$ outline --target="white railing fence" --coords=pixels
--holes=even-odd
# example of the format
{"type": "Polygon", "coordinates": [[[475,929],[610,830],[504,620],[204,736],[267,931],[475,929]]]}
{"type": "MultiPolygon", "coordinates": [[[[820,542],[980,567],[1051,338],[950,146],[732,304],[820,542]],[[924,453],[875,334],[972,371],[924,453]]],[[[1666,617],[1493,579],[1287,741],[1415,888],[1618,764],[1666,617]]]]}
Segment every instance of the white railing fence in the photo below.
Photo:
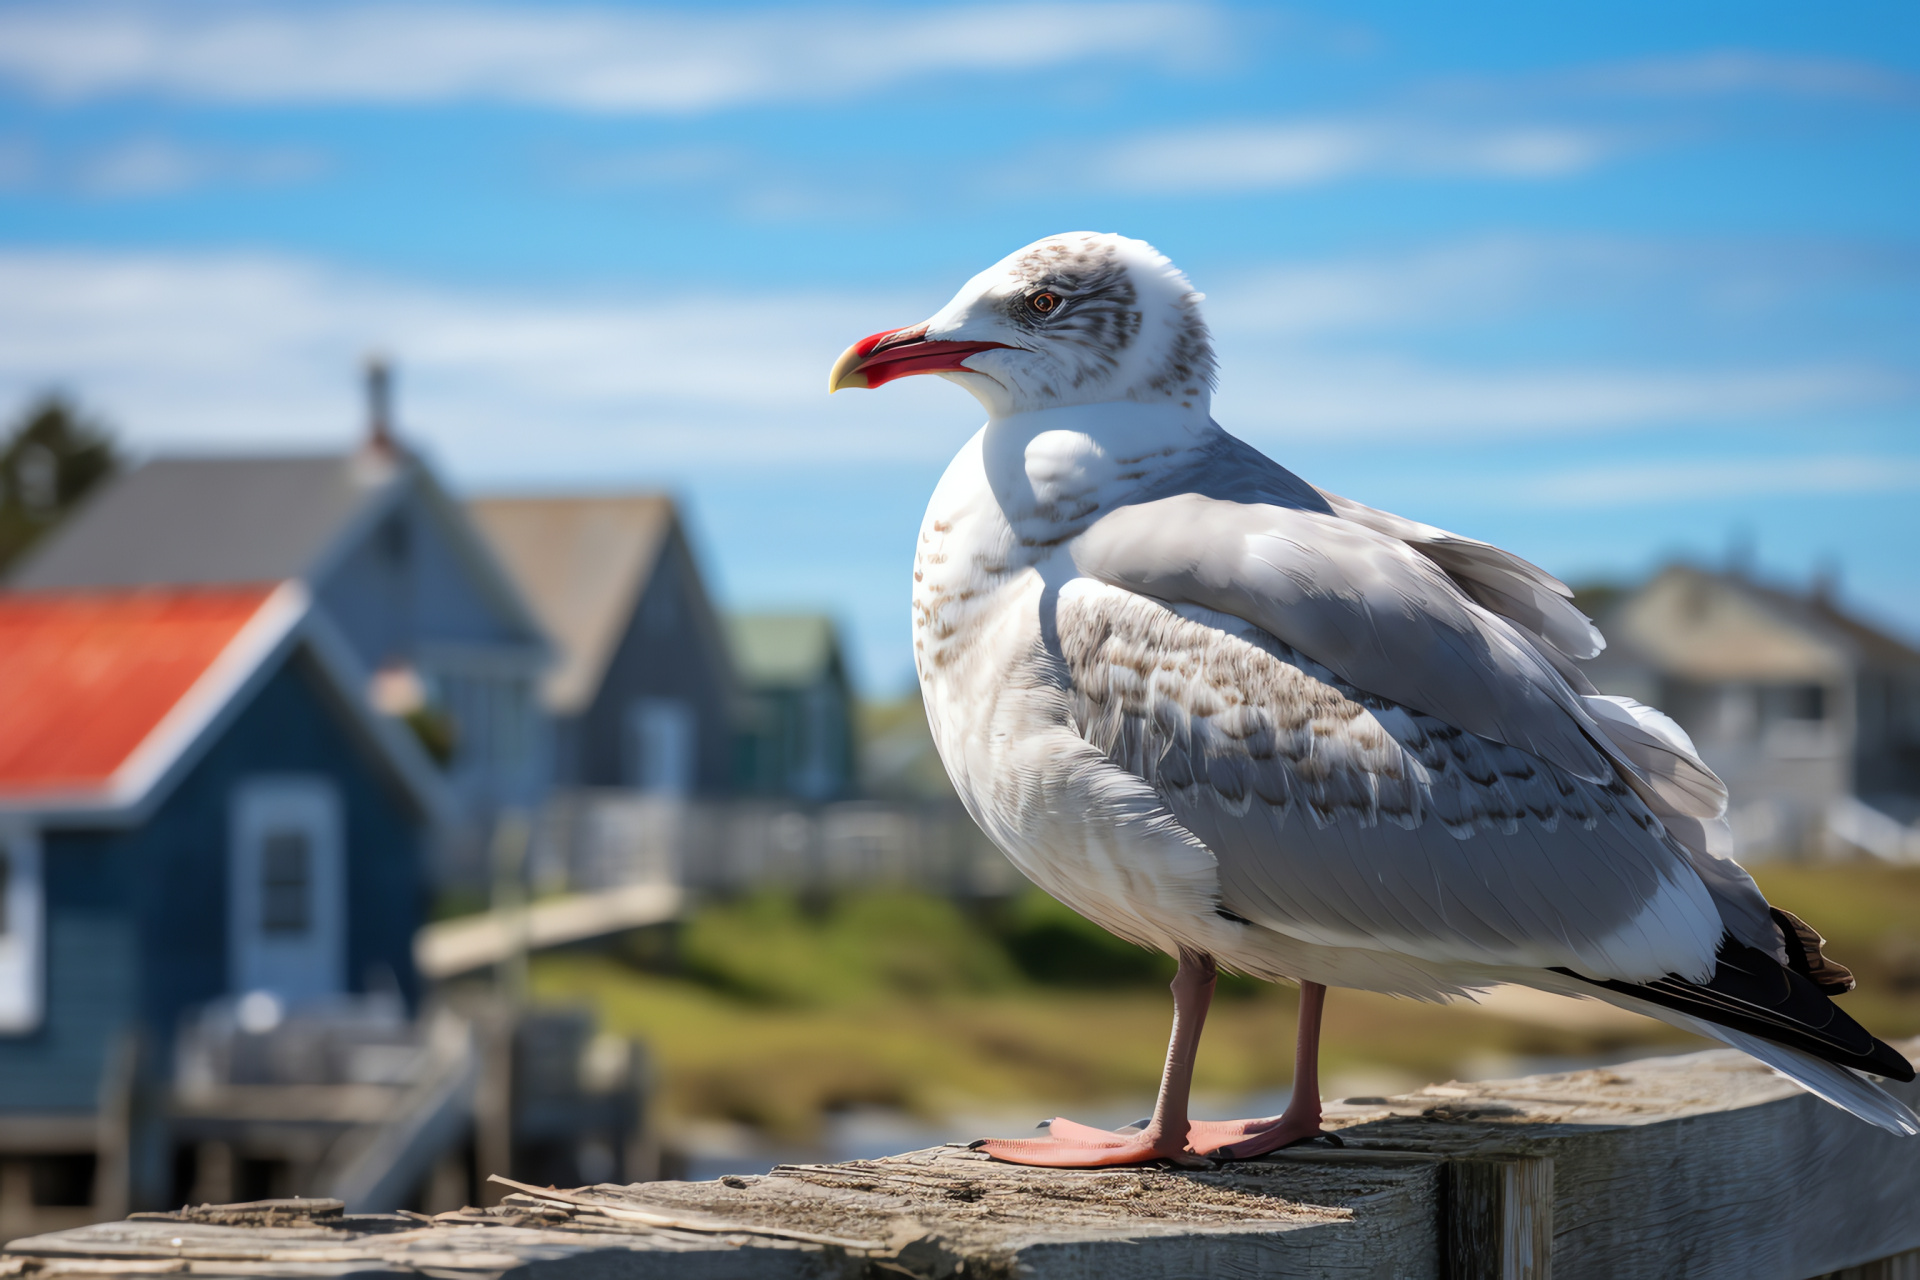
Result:
{"type": "Polygon", "coordinates": [[[777,801],[701,801],[609,789],[581,789],[556,794],[537,821],[528,869],[534,893],[591,892],[644,883],[668,883],[703,892],[735,893],[770,887],[801,891],[830,891],[878,887],[912,888],[957,897],[999,896],[1020,884],[1017,873],[958,806],[927,802],[849,801],[813,806],[777,801]]]}

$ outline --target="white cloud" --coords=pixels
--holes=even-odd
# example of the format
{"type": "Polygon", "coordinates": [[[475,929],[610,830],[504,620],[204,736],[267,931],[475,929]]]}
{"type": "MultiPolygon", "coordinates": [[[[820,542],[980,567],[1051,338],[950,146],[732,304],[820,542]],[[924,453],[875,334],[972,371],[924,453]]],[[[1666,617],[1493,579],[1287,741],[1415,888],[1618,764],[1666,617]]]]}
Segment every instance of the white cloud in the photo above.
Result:
{"type": "MultiPolygon", "coordinates": [[[[276,256],[0,251],[0,419],[47,387],[65,388],[122,431],[135,450],[341,448],[363,428],[357,366],[371,348],[398,359],[400,426],[461,484],[512,487],[678,482],[693,486],[697,510],[726,512],[704,530],[735,600],[840,600],[856,623],[860,650],[888,688],[911,664],[899,598],[918,508],[940,468],[983,416],[969,397],[936,378],[907,379],[879,394],[824,395],[825,369],[853,337],[929,315],[944,297],[814,292],[589,297],[435,286],[276,256]],[[748,510],[740,489],[771,495],[748,510]]],[[[1700,370],[1554,366],[1489,371],[1366,352],[1390,327],[1453,313],[1482,277],[1510,279],[1509,290],[1534,289],[1553,247],[1487,242],[1387,262],[1301,263],[1239,279],[1317,281],[1319,301],[1277,316],[1234,303],[1215,311],[1226,371],[1219,420],[1283,458],[1301,438],[1374,445],[1399,439],[1462,441],[1732,421],[1797,421],[1891,398],[1916,398],[1902,378],[1875,368],[1806,364],[1700,370]],[[1408,279],[1411,304],[1395,294],[1394,279],[1408,279]]],[[[1484,483],[1469,450],[1433,483],[1449,492],[1484,492],[1503,508],[1682,502],[1711,492],[1905,492],[1920,486],[1920,462],[1867,458],[1671,466],[1651,447],[1645,465],[1484,483]]]]}
{"type": "MultiPolygon", "coordinates": [[[[1702,98],[1749,94],[1845,98],[1906,103],[1920,102],[1920,77],[1865,62],[1734,50],[1609,64],[1553,73],[1439,81],[1415,89],[1400,104],[1353,116],[1219,122],[1122,139],[1099,152],[1091,164],[1093,180],[1114,190],[1157,193],[1217,193],[1308,187],[1371,175],[1541,180],[1584,173],[1625,151],[1678,136],[1671,126],[1660,134],[1534,118],[1551,107],[1563,112],[1593,98],[1702,98]]],[[[1578,114],[1593,114],[1590,102],[1578,114]]]]}
{"type": "Polygon", "coordinates": [[[86,194],[114,198],[168,195],[208,185],[279,185],[317,177],[326,168],[326,160],[314,151],[292,148],[252,149],[195,146],[160,137],[137,138],[82,158],[70,168],[65,183],[86,194]]]}
{"type": "Polygon", "coordinates": [[[498,483],[615,480],[727,459],[774,465],[945,458],[978,420],[977,407],[951,389],[908,386],[903,397],[825,396],[825,372],[842,347],[858,336],[929,313],[938,300],[800,294],[769,297],[692,296],[639,302],[539,297],[426,287],[265,256],[0,253],[0,402],[18,403],[48,386],[66,387],[123,429],[133,446],[278,448],[340,445],[360,429],[356,367],[370,348],[390,351],[400,364],[402,427],[465,478],[498,483]]]}
{"type": "Polygon", "coordinates": [[[1647,247],[1592,239],[1488,237],[1397,254],[1288,263],[1240,272],[1208,291],[1208,319],[1218,330],[1293,339],[1437,324],[1457,328],[1461,321],[1496,313],[1537,297],[1545,289],[1564,287],[1570,277],[1591,277],[1597,269],[1613,274],[1628,266],[1643,268],[1649,254],[1647,247]]]}
{"type": "Polygon", "coordinates": [[[69,154],[50,155],[23,139],[0,139],[0,190],[47,189],[105,199],[137,198],[170,195],[206,186],[276,186],[308,180],[325,173],[328,158],[314,150],[288,147],[254,148],[200,145],[149,135],[69,154]]]}
{"type": "Polygon", "coordinates": [[[1837,496],[1920,492],[1920,458],[1892,456],[1828,455],[1745,460],[1734,458],[1695,461],[1655,460],[1636,466],[1586,469],[1506,483],[1499,490],[1508,499],[1543,507],[1612,507],[1752,496],[1837,496]]]}
{"type": "Polygon", "coordinates": [[[1815,364],[1702,371],[1591,367],[1478,370],[1430,364],[1392,356],[1287,353],[1265,357],[1241,347],[1229,332],[1222,343],[1225,377],[1215,413],[1226,426],[1241,433],[1386,438],[1460,439],[1541,432],[1571,433],[1662,424],[1677,425],[1790,418],[1818,411],[1878,405],[1913,399],[1912,379],[1877,367],[1815,364]]]}
{"type": "Polygon", "coordinates": [[[1768,54],[1744,50],[1722,50],[1687,56],[1623,62],[1594,67],[1553,77],[1554,86],[1575,91],[1638,96],[1693,97],[1767,93],[1800,96],[1848,97],[1894,101],[1920,100],[1920,78],[1870,63],[1844,59],[1768,54]]]}
{"type": "Polygon", "coordinates": [[[689,112],[752,102],[849,96],[948,72],[1010,72],[1120,56],[1167,64],[1190,61],[1216,44],[1220,20],[1205,6],[1147,0],[954,7],[775,8],[705,14],[601,6],[486,3],[260,5],[221,0],[184,0],[168,4],[32,2],[0,9],[0,75],[50,99],[71,100],[118,94],[155,94],[222,103],[420,103],[484,99],[594,112],[689,112]]]}
{"type": "MultiPolygon", "coordinates": [[[[881,396],[824,396],[824,370],[853,337],[929,314],[943,298],[796,292],[763,296],[702,293],[634,300],[430,287],[271,256],[0,253],[0,403],[17,403],[51,384],[69,388],[122,427],[136,446],[286,447],[344,442],[359,429],[356,366],[370,348],[391,351],[402,369],[402,424],[463,478],[498,483],[612,480],[712,464],[721,459],[800,469],[875,462],[939,463],[979,421],[974,402],[934,379],[913,379],[881,396]]],[[[1803,363],[1704,370],[1582,366],[1475,369],[1370,352],[1292,348],[1227,312],[1216,318],[1226,374],[1217,412],[1228,428],[1260,438],[1471,438],[1535,432],[1588,433],[1658,424],[1775,420],[1915,398],[1911,379],[1875,366],[1803,363]]]]}
{"type": "Polygon", "coordinates": [[[1594,129],[1541,125],[1490,125],[1394,120],[1320,119],[1226,124],[1150,134],[1116,143],[1094,162],[1092,177],[1104,187],[1131,192],[1195,194],[1307,187],[1368,175],[1421,176],[1538,180],[1582,173],[1624,147],[1624,140],[1594,129]]]}

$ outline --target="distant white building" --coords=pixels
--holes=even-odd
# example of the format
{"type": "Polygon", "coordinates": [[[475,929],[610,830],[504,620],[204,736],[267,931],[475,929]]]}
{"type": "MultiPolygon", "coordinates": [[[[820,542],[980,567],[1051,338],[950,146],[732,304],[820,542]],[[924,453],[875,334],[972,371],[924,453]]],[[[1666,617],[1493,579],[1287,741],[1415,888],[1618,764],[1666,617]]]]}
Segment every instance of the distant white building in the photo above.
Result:
{"type": "Polygon", "coordinates": [[[1912,823],[1920,814],[1920,651],[1840,609],[1821,588],[1802,595],[1733,574],[1674,564],[1606,609],[1599,620],[1610,647],[1586,669],[1601,691],[1629,695],[1664,709],[1691,735],[1702,756],[1728,783],[1737,848],[1743,856],[1792,855],[1851,845],[1882,856],[1913,857],[1920,849],[1912,823]]]}

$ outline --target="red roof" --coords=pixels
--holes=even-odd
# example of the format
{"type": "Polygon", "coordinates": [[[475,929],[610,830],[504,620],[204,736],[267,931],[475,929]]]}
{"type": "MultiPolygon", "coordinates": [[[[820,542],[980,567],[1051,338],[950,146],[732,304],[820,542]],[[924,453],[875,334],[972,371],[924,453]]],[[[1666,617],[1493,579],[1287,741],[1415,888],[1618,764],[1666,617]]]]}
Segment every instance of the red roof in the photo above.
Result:
{"type": "Polygon", "coordinates": [[[268,586],[137,589],[83,592],[0,594],[0,796],[99,789],[106,784],[254,618],[275,588],[268,586]]]}

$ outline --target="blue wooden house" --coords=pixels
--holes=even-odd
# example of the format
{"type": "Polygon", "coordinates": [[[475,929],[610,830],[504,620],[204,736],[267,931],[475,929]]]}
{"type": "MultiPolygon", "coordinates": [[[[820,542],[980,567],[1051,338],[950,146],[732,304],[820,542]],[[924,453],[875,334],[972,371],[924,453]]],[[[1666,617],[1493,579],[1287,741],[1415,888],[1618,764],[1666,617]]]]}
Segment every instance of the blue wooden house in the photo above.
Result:
{"type": "MultiPolygon", "coordinates": [[[[134,1094],[166,1076],[170,1042],[189,1009],[239,992],[267,992],[286,1007],[374,989],[417,997],[412,941],[423,917],[427,837],[447,806],[444,783],[411,732],[370,708],[349,644],[298,581],[269,587],[204,587],[0,595],[0,889],[0,1160],[35,1162],[35,1175],[84,1168],[84,1202],[110,1211],[140,1200],[141,1161],[126,1125],[134,1094]]],[[[166,1183],[148,1152],[147,1182],[166,1183]]]]}
{"type": "Polygon", "coordinates": [[[43,541],[12,571],[6,586],[23,591],[66,591],[129,587],[301,582],[361,673],[356,679],[384,712],[407,720],[438,753],[453,807],[437,853],[442,881],[486,884],[486,841],[494,816],[504,809],[537,807],[548,785],[550,732],[536,686],[551,653],[539,624],[485,542],[423,461],[396,444],[387,428],[383,380],[375,378],[370,436],[358,450],[315,456],[191,456],[155,458],[108,485],[43,541]]]}
{"type": "MultiPolygon", "coordinates": [[[[110,1213],[166,1194],[167,1172],[128,1126],[140,1092],[166,1079],[171,1041],[188,1011],[223,996],[262,991],[289,1008],[368,990],[417,995],[411,945],[424,913],[426,845],[448,802],[439,772],[406,727],[371,710],[351,644],[300,582],[250,587],[153,588],[0,594],[0,844],[0,1164],[31,1170],[17,1185],[79,1184],[64,1193],[81,1214],[110,1213]]],[[[18,1223],[20,1204],[0,1209],[18,1223]]]]}

